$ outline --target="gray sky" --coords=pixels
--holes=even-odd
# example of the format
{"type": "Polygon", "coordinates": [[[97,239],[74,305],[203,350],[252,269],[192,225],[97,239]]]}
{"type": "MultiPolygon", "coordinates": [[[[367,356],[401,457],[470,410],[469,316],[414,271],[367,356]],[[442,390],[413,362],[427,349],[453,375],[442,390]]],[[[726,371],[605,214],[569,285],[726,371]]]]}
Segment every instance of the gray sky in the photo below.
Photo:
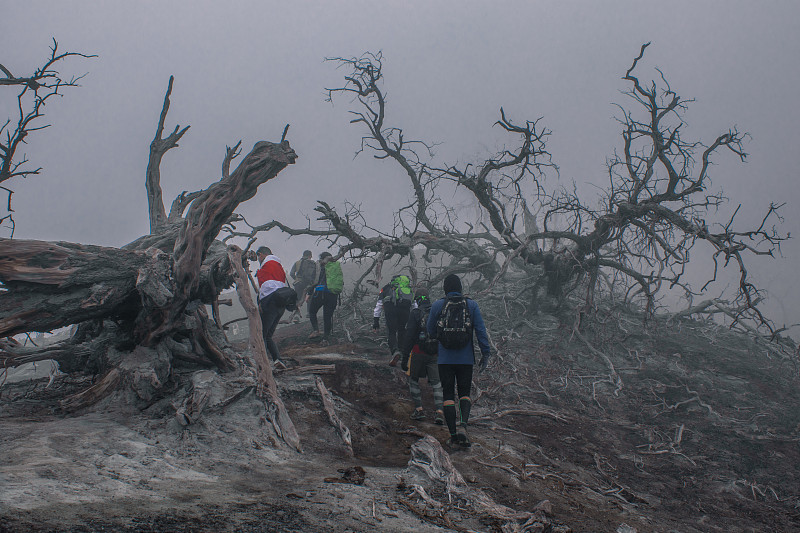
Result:
{"type": "MultiPolygon", "coordinates": [[[[177,149],[168,152],[161,166],[166,206],[182,190],[199,190],[218,178],[225,147],[242,140],[245,153],[259,140],[278,141],[285,123],[291,124],[288,138],[300,158],[241,208],[252,224],[275,219],[301,226],[319,198],[340,207],[345,199],[360,204],[371,218],[404,203],[409,189],[396,166],[364,156],[352,159],[362,132],[349,123],[347,100],[324,102],[324,88],[340,85],[344,72],[323,61],[326,56],[356,56],[366,51],[383,51],[389,123],[404,128],[407,137],[442,143],[436,151],[439,162],[475,161],[509,140],[493,127],[502,105],[512,121],[541,118],[552,134],[548,144],[563,184],[605,184],[605,159],[621,146],[614,102],[625,104],[623,76],[642,43],[652,41],[639,74],[648,80],[657,65],[679,95],[696,99],[686,116],[689,128],[683,133],[708,142],[733,125],[752,134],[747,164],[720,153],[711,180],[733,201],[722,217],[744,202],[743,222],[757,219],[772,201],[786,202],[784,230],[797,234],[800,189],[794,156],[800,146],[798,92],[800,85],[800,3],[792,1],[492,1],[290,1],[148,1],[126,2],[0,0],[0,62],[20,77],[42,62],[54,36],[63,50],[99,54],[98,59],[69,61],[61,71],[87,75],[81,85],[47,107],[49,128],[32,136],[25,152],[43,174],[13,183],[16,237],[120,246],[149,231],[143,173],[169,76],[176,76],[167,127],[192,125],[177,149]]],[[[795,241],[783,246],[784,259],[758,263],[751,274],[774,295],[771,307],[777,322],[800,322],[800,286],[793,276],[800,253],[795,241]]],[[[289,264],[309,242],[289,242],[278,233],[261,239],[289,264]]],[[[0,115],[9,116],[12,94],[0,97],[0,115]]]]}

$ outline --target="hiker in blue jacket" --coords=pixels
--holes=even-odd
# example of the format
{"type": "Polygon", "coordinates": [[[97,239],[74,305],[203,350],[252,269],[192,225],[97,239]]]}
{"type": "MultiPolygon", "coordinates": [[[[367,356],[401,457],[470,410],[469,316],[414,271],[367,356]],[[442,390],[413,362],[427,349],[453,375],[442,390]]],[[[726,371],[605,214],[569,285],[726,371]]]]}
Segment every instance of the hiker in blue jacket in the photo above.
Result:
{"type": "Polygon", "coordinates": [[[475,361],[474,350],[474,339],[477,338],[479,348],[482,355],[478,365],[481,372],[487,367],[491,352],[487,331],[478,305],[474,300],[464,297],[460,278],[454,274],[450,274],[444,280],[443,286],[446,297],[433,302],[427,324],[428,333],[439,340],[438,353],[438,362],[439,374],[443,390],[443,411],[450,434],[449,445],[458,445],[466,447],[471,445],[466,433],[457,433],[457,417],[455,401],[455,391],[457,386],[459,399],[460,425],[466,429],[471,407],[470,391],[475,361]]]}

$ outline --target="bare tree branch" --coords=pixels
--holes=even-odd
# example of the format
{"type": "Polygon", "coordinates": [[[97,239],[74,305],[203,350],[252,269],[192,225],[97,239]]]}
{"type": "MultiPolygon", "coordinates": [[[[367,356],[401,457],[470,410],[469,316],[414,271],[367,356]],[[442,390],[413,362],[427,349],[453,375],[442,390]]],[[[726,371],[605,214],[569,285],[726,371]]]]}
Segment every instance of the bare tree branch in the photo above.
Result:
{"type": "Polygon", "coordinates": [[[167,151],[178,146],[178,142],[190,127],[186,126],[182,130],[178,124],[167,138],[162,138],[166,119],[170,104],[170,97],[173,86],[174,76],[170,77],[155,136],[150,146],[150,154],[146,172],[146,186],[148,201],[151,234],[156,234],[167,223],[167,217],[162,197],[160,166],[161,160],[167,151]]]}
{"type": "MultiPolygon", "coordinates": [[[[55,66],[71,57],[93,58],[98,56],[74,52],[59,52],[57,40],[53,39],[49,56],[42,65],[34,70],[33,74],[23,77],[15,77],[9,69],[0,64],[0,69],[5,77],[0,77],[0,87],[20,87],[17,95],[16,116],[13,124],[10,116],[0,128],[0,184],[15,178],[24,178],[41,173],[41,167],[29,168],[26,155],[19,156],[19,151],[29,134],[50,127],[46,124],[37,125],[44,112],[44,107],[49,100],[62,96],[61,90],[66,87],[78,87],[80,81],[86,74],[69,78],[64,78],[55,66]]],[[[10,223],[12,238],[14,229],[13,212],[11,199],[13,190],[3,185],[2,190],[7,194],[6,213],[0,219],[0,223],[5,222],[10,223]]]]}

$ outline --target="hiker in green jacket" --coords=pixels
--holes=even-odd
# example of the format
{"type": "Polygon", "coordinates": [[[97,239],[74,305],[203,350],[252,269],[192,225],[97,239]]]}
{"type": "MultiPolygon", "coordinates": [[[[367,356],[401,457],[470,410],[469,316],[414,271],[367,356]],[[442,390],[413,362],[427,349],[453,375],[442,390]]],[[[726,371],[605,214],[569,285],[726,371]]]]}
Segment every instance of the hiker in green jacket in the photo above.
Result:
{"type": "Polygon", "coordinates": [[[334,259],[330,252],[322,252],[319,257],[319,276],[316,284],[309,287],[308,292],[311,297],[308,306],[309,319],[313,330],[309,338],[316,338],[320,336],[317,317],[318,309],[323,308],[323,326],[322,341],[328,343],[333,325],[333,314],[338,302],[338,299],[343,287],[343,276],[340,263],[334,259]]]}

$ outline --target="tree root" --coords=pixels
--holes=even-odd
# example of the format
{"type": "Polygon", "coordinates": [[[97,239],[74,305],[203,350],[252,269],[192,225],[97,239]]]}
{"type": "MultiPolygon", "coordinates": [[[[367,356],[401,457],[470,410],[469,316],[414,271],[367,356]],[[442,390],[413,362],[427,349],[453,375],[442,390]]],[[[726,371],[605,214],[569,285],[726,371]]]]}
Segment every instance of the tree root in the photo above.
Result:
{"type": "MultiPolygon", "coordinates": [[[[412,456],[408,467],[419,470],[426,476],[436,482],[443,483],[451,507],[460,504],[466,505],[458,508],[480,514],[489,516],[505,524],[512,530],[519,530],[520,521],[528,521],[534,514],[527,512],[517,511],[505,506],[496,503],[481,490],[470,487],[452,463],[448,454],[444,450],[436,439],[431,436],[426,436],[413,444],[411,450],[412,456]]],[[[445,508],[444,504],[435,505],[430,502],[430,497],[426,498],[418,491],[413,492],[418,495],[428,504],[436,508],[445,508]]]]}
{"type": "Polygon", "coordinates": [[[321,378],[318,375],[315,379],[317,389],[319,390],[325,412],[327,413],[329,420],[339,434],[348,451],[348,455],[352,457],[354,454],[351,435],[349,428],[344,424],[335,412],[331,395],[325,386],[321,378]]]}
{"type": "Polygon", "coordinates": [[[482,415],[478,417],[473,417],[470,421],[470,423],[483,422],[510,415],[544,416],[562,422],[569,422],[570,419],[551,410],[543,407],[541,407],[534,409],[509,409],[486,415],[482,415]]]}

